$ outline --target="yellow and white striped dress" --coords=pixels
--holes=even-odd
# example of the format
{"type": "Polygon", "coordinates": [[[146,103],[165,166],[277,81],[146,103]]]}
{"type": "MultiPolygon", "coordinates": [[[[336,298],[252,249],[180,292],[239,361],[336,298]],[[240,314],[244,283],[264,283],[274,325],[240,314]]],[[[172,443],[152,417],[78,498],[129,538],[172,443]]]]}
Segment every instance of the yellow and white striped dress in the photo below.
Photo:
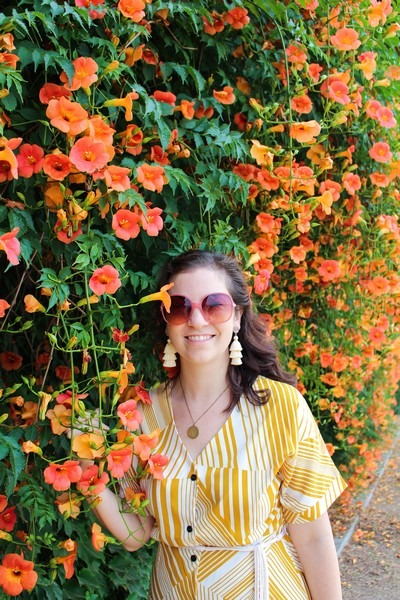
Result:
{"type": "Polygon", "coordinates": [[[284,528],[285,523],[299,523],[313,520],[321,516],[346,486],[329,455],[307,403],[295,387],[260,377],[255,382],[255,389],[271,389],[271,397],[266,405],[255,407],[243,397],[220,430],[194,461],[188,453],[175,427],[169,397],[170,386],[160,387],[153,394],[153,405],[143,405],[142,432],[147,433],[157,428],[162,429],[156,451],[170,457],[162,481],[150,477],[141,479],[140,486],[149,500],[148,511],[155,519],[152,537],[160,542],[154,565],[149,598],[153,600],[302,600],[310,597],[295,550],[284,528]]]}

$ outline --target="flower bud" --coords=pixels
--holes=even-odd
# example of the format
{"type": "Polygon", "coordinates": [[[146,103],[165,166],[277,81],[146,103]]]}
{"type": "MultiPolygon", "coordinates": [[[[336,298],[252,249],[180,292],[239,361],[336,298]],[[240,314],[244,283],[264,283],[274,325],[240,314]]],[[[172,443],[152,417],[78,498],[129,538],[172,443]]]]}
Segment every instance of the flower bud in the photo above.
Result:
{"type": "Polygon", "coordinates": [[[76,306],[78,307],[82,306],[86,304],[95,304],[99,302],[99,297],[96,295],[91,295],[90,297],[79,300],[76,306]]]}
{"type": "Polygon", "coordinates": [[[57,212],[57,218],[60,223],[60,229],[62,229],[66,228],[68,224],[68,220],[67,215],[64,209],[59,209],[57,212]]]}
{"type": "Polygon", "coordinates": [[[81,221],[87,218],[88,213],[74,200],[72,200],[68,202],[68,210],[69,214],[73,220],[81,221]]]}
{"type": "Polygon", "coordinates": [[[104,75],[105,74],[109,73],[115,70],[119,65],[119,61],[115,60],[112,60],[107,66],[104,71],[104,75]]]}
{"type": "Polygon", "coordinates": [[[94,191],[90,191],[87,196],[84,202],[84,206],[86,207],[91,206],[94,204],[98,203],[99,199],[99,195],[95,192],[94,191]]]}
{"type": "Polygon", "coordinates": [[[49,404],[52,400],[52,398],[51,394],[41,391],[39,391],[38,393],[39,403],[40,401],[39,408],[39,419],[44,421],[47,410],[49,404]]]}
{"type": "Polygon", "coordinates": [[[41,448],[35,444],[31,441],[24,441],[22,445],[22,450],[27,454],[32,452],[42,456],[43,453],[41,448]]]}
{"type": "Polygon", "coordinates": [[[399,31],[400,29],[400,24],[396,22],[393,22],[388,28],[384,37],[384,39],[395,37],[398,30],[399,31]]]}
{"type": "Polygon", "coordinates": [[[66,349],[69,350],[73,348],[76,344],[78,340],[79,339],[75,336],[72,336],[68,342],[66,346],[66,349]]]}
{"type": "Polygon", "coordinates": [[[86,408],[84,402],[81,400],[79,400],[79,401],[75,403],[75,409],[79,416],[84,417],[85,417],[86,408]]]}
{"type": "Polygon", "coordinates": [[[132,335],[134,333],[139,330],[139,326],[138,324],[134,324],[128,331],[127,333],[128,335],[132,335]]]}

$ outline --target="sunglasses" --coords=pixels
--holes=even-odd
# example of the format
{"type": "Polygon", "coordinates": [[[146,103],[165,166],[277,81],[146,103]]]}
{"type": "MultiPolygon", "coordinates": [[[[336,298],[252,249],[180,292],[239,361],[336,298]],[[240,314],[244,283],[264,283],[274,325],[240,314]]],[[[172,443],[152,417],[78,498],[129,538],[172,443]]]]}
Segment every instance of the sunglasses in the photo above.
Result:
{"type": "Polygon", "coordinates": [[[228,294],[220,293],[215,293],[204,296],[200,303],[194,303],[188,297],[179,295],[171,295],[171,307],[168,313],[163,304],[161,307],[162,315],[164,319],[168,324],[175,325],[183,324],[189,321],[192,315],[194,308],[199,308],[205,320],[210,323],[216,324],[226,322],[231,318],[235,306],[232,299],[228,294]]]}

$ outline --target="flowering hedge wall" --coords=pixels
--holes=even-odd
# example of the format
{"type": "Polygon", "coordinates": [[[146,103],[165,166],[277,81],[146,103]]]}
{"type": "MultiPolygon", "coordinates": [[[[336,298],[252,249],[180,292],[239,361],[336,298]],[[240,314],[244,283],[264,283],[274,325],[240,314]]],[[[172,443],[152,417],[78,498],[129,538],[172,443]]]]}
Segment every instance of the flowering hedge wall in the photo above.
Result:
{"type": "MultiPolygon", "coordinates": [[[[398,124],[400,78],[398,13],[390,0],[314,0],[233,2],[124,0],[28,0],[4,3],[0,19],[0,332],[0,460],[0,539],[1,549],[0,584],[6,597],[31,591],[36,598],[145,598],[152,547],[129,555],[94,522],[90,511],[91,493],[117,484],[136,454],[142,470],[160,478],[167,458],[153,453],[158,434],[138,436],[138,402],[148,402],[148,386],[165,377],[152,337],[152,301],[166,300],[166,290],[157,291],[157,272],[168,257],[193,246],[236,254],[245,268],[254,303],[280,345],[283,361],[296,373],[335,460],[349,481],[348,497],[371,480],[379,456],[390,440],[399,370],[399,182],[400,172],[398,124]],[[94,458],[94,466],[82,471],[77,458],[94,458]],[[73,424],[82,433],[71,443],[67,434],[73,424]],[[82,416],[93,410],[93,422],[82,426],[82,416]]],[[[124,500],[126,510],[143,511],[147,499],[129,489],[124,500]]]]}

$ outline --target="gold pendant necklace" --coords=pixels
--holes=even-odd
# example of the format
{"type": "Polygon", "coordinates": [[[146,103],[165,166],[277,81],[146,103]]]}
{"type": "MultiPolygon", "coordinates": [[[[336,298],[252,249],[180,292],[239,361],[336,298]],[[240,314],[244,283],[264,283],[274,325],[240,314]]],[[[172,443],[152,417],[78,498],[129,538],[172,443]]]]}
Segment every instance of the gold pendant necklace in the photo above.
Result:
{"type": "Polygon", "coordinates": [[[190,439],[194,439],[198,437],[199,433],[199,429],[194,424],[188,428],[187,433],[187,434],[190,439]]]}
{"type": "Polygon", "coordinates": [[[196,439],[199,434],[199,430],[196,424],[215,404],[229,387],[229,383],[225,388],[205,411],[195,420],[193,419],[186,397],[182,384],[180,376],[179,380],[182,391],[183,396],[189,415],[193,423],[187,430],[187,436],[191,439],[196,439]]]}

